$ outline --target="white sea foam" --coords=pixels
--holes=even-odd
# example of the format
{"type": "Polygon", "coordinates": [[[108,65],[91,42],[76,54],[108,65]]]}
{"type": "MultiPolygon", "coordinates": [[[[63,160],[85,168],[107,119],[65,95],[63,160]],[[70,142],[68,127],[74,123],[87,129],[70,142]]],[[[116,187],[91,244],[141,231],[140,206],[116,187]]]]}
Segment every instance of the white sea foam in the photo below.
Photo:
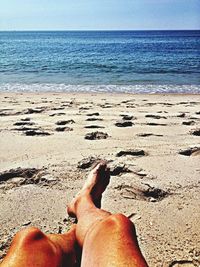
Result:
{"type": "Polygon", "coordinates": [[[23,84],[19,83],[2,83],[0,86],[0,92],[93,92],[126,93],[151,93],[149,94],[160,93],[200,93],[200,85],[175,85],[171,84],[161,85],[149,84],[127,85],[69,85],[65,84],[45,83],[23,84]]]}

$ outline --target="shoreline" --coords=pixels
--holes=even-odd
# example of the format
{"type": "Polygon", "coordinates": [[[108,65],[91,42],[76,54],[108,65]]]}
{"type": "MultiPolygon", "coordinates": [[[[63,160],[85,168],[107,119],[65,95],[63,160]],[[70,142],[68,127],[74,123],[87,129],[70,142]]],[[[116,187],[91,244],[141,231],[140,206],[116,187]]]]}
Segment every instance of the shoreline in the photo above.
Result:
{"type": "Polygon", "coordinates": [[[157,84],[134,84],[130,85],[104,84],[92,84],[88,85],[82,84],[49,83],[33,83],[29,84],[25,83],[2,83],[0,86],[0,93],[13,93],[17,92],[22,93],[39,93],[37,92],[46,93],[97,93],[130,94],[200,94],[200,84],[157,84]]]}
{"type": "Polygon", "coordinates": [[[92,92],[80,91],[82,92],[72,91],[63,92],[59,91],[39,91],[41,92],[33,91],[35,92],[29,91],[0,91],[0,95],[4,94],[13,95],[13,94],[20,95],[44,95],[42,94],[47,95],[47,94],[52,95],[56,94],[63,95],[104,95],[102,94],[109,95],[115,95],[124,96],[128,95],[133,96],[174,96],[200,96],[200,92],[198,93],[182,93],[176,92],[172,93],[172,92],[167,93],[163,92],[157,93],[159,92],[153,93],[149,93],[143,92],[145,93],[138,92],[140,93],[122,92],[103,92],[105,91],[100,92],[96,91],[92,92]]]}

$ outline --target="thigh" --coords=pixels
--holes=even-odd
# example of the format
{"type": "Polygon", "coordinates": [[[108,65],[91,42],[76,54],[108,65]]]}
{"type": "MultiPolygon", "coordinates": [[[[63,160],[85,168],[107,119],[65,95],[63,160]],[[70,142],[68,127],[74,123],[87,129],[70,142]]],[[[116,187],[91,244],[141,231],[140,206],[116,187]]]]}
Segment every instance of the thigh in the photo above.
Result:
{"type": "Polygon", "coordinates": [[[81,267],[123,267],[148,267],[138,245],[135,228],[132,222],[127,218],[123,215],[119,214],[117,215],[112,215],[97,224],[94,228],[90,230],[86,236],[83,247],[82,259],[81,263],[81,267]]]}
{"type": "Polygon", "coordinates": [[[37,267],[71,267],[75,266],[75,262],[74,241],[72,237],[76,235],[71,231],[69,233],[62,235],[46,235],[37,228],[31,227],[17,233],[13,240],[10,248],[7,254],[0,267],[37,267]]]}

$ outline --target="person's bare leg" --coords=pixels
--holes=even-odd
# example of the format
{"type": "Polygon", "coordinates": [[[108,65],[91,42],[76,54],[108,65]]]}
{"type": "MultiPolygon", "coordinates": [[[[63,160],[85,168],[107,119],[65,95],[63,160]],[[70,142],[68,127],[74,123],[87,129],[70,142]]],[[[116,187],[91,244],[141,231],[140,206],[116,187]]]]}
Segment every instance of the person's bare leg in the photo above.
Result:
{"type": "Polygon", "coordinates": [[[76,236],[80,246],[82,247],[85,236],[88,230],[94,224],[108,217],[108,216],[112,214],[99,208],[101,207],[101,202],[102,194],[106,188],[109,183],[110,177],[110,172],[105,163],[106,162],[102,162],[96,166],[89,174],[88,178],[86,180],[84,185],[73,201],[68,205],[67,210],[68,214],[73,217],[77,217],[78,223],[76,229],[76,236]]]}
{"type": "Polygon", "coordinates": [[[92,170],[82,189],[73,201],[68,207],[68,211],[69,215],[77,217],[78,221],[76,229],[76,237],[81,247],[83,248],[81,266],[84,267],[93,267],[98,266],[105,267],[109,266],[120,267],[122,266],[143,267],[147,266],[145,259],[143,257],[138,245],[135,229],[134,225],[128,218],[121,214],[112,215],[108,212],[100,209],[100,203],[102,195],[108,184],[110,176],[109,171],[105,162],[102,162],[92,170]]]}
{"type": "Polygon", "coordinates": [[[32,227],[28,228],[17,233],[5,258],[0,265],[0,267],[57,267],[75,267],[77,260],[76,254],[76,250],[77,242],[76,244],[75,226],[73,226],[70,231],[64,234],[54,234],[46,235],[41,232],[38,228],[32,227]]]}

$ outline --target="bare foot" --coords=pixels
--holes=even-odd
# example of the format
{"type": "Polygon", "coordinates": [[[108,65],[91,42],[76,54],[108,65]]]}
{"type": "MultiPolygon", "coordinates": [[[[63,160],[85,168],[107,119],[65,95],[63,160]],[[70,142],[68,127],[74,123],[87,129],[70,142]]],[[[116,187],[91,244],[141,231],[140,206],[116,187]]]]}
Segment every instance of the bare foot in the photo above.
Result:
{"type": "Polygon", "coordinates": [[[97,208],[101,208],[101,200],[102,194],[105,190],[108,184],[109,184],[110,176],[110,171],[105,161],[101,161],[97,166],[93,168],[89,174],[87,179],[86,179],[85,183],[80,191],[71,203],[68,205],[67,210],[68,214],[73,217],[76,217],[76,205],[80,200],[80,199],[86,195],[90,196],[92,201],[97,208]]]}

